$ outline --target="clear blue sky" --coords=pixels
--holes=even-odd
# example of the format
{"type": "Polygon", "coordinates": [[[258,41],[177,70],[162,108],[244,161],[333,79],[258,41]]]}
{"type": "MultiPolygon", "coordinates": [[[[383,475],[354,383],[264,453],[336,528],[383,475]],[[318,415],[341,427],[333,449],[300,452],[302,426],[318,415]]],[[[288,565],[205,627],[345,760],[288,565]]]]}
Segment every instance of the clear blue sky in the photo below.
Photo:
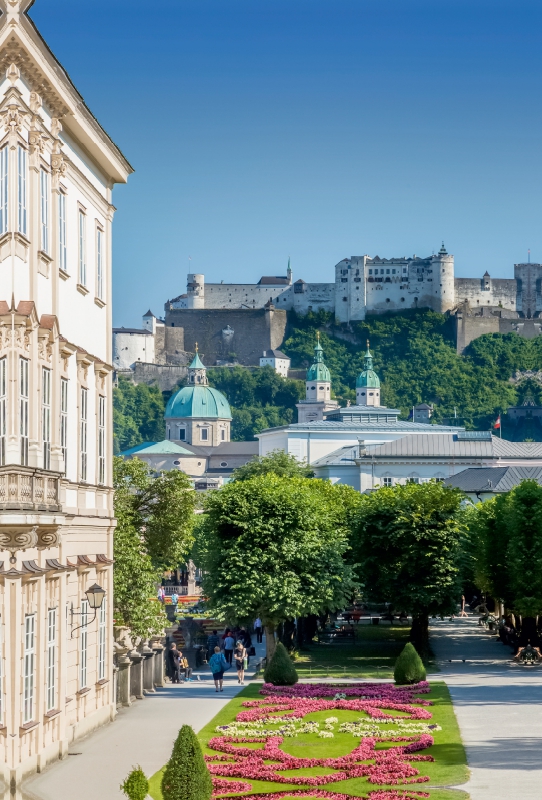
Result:
{"type": "Polygon", "coordinates": [[[296,278],[331,281],[335,263],[347,255],[426,255],[439,248],[442,238],[456,258],[456,275],[511,277],[514,261],[525,260],[529,246],[534,260],[542,261],[541,190],[542,5],[539,0],[161,0],[36,0],[30,14],[91,108],[136,169],[127,186],[115,188],[114,296],[116,325],[135,325],[148,307],[161,315],[164,301],[185,291],[189,255],[193,269],[213,281],[257,280],[261,274],[284,274],[289,254],[296,278]]]}

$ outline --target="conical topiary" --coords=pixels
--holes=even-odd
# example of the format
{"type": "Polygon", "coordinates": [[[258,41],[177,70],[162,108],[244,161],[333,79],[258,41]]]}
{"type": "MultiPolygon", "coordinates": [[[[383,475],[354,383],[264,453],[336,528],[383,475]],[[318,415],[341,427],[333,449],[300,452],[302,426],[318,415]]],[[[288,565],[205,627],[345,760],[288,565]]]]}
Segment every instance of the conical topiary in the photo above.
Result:
{"type": "Polygon", "coordinates": [[[149,784],[145,775],[140,766],[133,768],[120,788],[127,796],[131,800],[145,800],[148,794],[149,788],[149,784]]]}
{"type": "Polygon", "coordinates": [[[396,661],[394,672],[394,679],[396,684],[400,685],[417,683],[426,679],[426,671],[422,661],[418,653],[412,643],[408,642],[398,657],[396,661]]]}
{"type": "Polygon", "coordinates": [[[191,726],[183,725],[174,744],[171,757],[167,764],[162,778],[161,789],[164,800],[210,800],[212,791],[212,779],[204,759],[199,742],[191,726]]]}
{"type": "Polygon", "coordinates": [[[298,675],[287,651],[282,643],[278,642],[274,653],[264,672],[264,679],[267,683],[271,683],[278,686],[285,686],[294,685],[298,680],[298,675]]]}

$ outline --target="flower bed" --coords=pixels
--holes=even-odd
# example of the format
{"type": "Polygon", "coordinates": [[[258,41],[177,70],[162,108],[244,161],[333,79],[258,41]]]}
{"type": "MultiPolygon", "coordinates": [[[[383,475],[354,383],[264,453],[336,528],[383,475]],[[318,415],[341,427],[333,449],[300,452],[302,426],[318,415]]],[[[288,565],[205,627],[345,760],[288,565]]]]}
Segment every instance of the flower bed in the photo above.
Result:
{"type": "MultiPolygon", "coordinates": [[[[266,683],[260,690],[265,699],[245,700],[233,723],[215,728],[218,735],[210,739],[207,746],[212,752],[205,757],[215,782],[213,795],[237,793],[238,782],[226,783],[228,778],[284,784],[289,786],[320,787],[362,777],[370,784],[383,786],[426,783],[429,779],[413,763],[434,760],[432,756],[416,754],[435,744],[428,724],[417,721],[432,719],[431,711],[419,706],[431,704],[416,695],[429,693],[430,686],[425,682],[412,687],[395,687],[388,684],[367,684],[352,686],[317,684],[278,688],[266,683]],[[348,754],[335,758],[304,758],[289,754],[280,748],[285,738],[313,733],[320,739],[334,739],[337,724],[339,733],[350,733],[361,740],[348,754]],[[330,710],[356,712],[366,715],[353,722],[340,724],[337,716],[325,718],[322,729],[317,721],[302,722],[308,714],[330,710]],[[314,768],[326,769],[325,774],[301,774],[314,768]]],[[[234,794],[234,798],[264,797],[271,800],[283,797],[319,797],[333,800],[352,797],[318,789],[316,794],[306,788],[305,792],[291,791],[254,795],[234,794]]],[[[373,800],[389,800],[409,796],[403,791],[387,789],[365,795],[373,800]]],[[[440,726],[432,725],[431,730],[440,730],[440,726]]],[[[245,783],[250,792],[253,784],[245,783]]]]}
{"type": "MultiPolygon", "coordinates": [[[[213,780],[213,797],[231,800],[406,800],[451,800],[451,791],[433,787],[457,785],[467,779],[464,757],[448,692],[444,684],[424,684],[399,688],[389,684],[299,684],[294,687],[249,686],[228,704],[199,735],[213,780]],[[450,762],[450,750],[433,748],[433,743],[453,746],[455,762],[450,762]],[[437,763],[437,753],[444,753],[444,765],[437,763]]],[[[150,793],[155,800],[161,800],[161,794],[154,789],[150,793]]],[[[453,800],[461,800],[463,793],[454,791],[453,800]]]]}

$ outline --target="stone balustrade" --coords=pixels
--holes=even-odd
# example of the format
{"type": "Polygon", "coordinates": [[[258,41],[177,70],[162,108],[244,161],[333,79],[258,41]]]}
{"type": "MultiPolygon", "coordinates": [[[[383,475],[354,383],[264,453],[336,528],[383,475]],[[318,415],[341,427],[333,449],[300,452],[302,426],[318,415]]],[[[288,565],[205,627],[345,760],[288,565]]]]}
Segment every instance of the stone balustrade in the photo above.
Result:
{"type": "Polygon", "coordinates": [[[5,511],[14,510],[36,512],[61,512],[59,493],[61,474],[33,468],[14,465],[0,467],[0,510],[5,511]]]}

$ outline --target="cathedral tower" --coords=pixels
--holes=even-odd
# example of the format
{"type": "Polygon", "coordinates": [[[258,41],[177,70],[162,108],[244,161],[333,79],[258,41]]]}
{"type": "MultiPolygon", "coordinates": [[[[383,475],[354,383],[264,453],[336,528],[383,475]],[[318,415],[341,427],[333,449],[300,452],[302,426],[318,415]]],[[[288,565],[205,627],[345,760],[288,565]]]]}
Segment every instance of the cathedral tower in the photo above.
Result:
{"type": "Polygon", "coordinates": [[[304,423],[322,420],[325,412],[338,408],[338,402],[331,400],[331,377],[330,372],[324,361],[323,349],[320,343],[320,335],[317,331],[317,341],[314,351],[314,362],[306,374],[306,400],[297,404],[299,422],[304,423]]]}
{"type": "Polygon", "coordinates": [[[364,360],[364,370],[361,372],[356,381],[356,399],[357,405],[366,406],[380,407],[380,381],[378,376],[373,369],[373,359],[369,347],[369,341],[367,341],[367,349],[364,360]]]}

